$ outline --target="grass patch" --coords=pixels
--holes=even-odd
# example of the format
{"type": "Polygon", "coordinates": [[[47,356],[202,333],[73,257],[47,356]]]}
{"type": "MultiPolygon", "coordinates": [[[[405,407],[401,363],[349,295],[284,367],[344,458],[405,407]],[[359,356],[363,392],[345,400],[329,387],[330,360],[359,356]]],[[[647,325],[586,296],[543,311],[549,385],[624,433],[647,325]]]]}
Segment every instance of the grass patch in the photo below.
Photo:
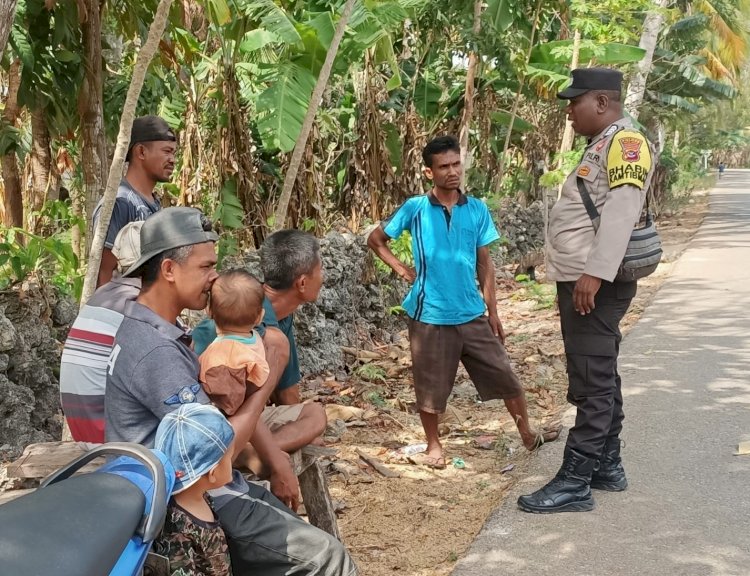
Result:
{"type": "Polygon", "coordinates": [[[516,279],[521,285],[520,290],[511,297],[517,300],[531,300],[535,302],[533,310],[541,310],[554,308],[556,296],[556,286],[553,284],[541,284],[531,279],[526,275],[517,275],[516,279]]]}
{"type": "Polygon", "coordinates": [[[517,334],[512,334],[507,337],[508,343],[513,344],[519,344],[527,341],[531,339],[533,335],[526,333],[521,333],[517,334]]]}

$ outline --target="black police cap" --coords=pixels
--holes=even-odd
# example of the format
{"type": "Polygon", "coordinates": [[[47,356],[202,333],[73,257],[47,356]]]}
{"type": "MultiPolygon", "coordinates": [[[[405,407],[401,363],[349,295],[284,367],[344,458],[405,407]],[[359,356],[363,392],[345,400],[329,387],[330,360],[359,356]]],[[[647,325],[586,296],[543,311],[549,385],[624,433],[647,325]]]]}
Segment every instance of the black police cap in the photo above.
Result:
{"type": "Polygon", "coordinates": [[[602,90],[621,91],[623,74],[620,71],[607,68],[581,68],[571,71],[572,83],[565,89],[556,95],[558,99],[571,99],[586,93],[592,90],[602,90]]]}

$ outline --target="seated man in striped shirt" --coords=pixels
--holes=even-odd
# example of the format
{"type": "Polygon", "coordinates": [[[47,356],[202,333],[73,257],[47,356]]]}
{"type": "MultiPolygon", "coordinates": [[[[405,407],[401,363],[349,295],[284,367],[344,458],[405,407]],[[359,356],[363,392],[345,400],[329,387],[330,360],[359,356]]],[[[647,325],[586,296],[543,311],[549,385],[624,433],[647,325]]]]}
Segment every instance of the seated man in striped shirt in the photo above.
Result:
{"type": "MultiPolygon", "coordinates": [[[[126,303],[137,298],[141,285],[141,278],[125,278],[116,271],[113,279],[98,289],[80,311],[66,339],[63,350],[59,377],[62,409],[74,440],[91,445],[104,443],[104,400],[107,364],[113,345],[115,335],[123,319],[123,311],[126,303]]],[[[140,258],[140,230],[144,221],[136,221],[128,224],[118,233],[111,252],[117,257],[119,271],[126,270],[140,258]]]]}

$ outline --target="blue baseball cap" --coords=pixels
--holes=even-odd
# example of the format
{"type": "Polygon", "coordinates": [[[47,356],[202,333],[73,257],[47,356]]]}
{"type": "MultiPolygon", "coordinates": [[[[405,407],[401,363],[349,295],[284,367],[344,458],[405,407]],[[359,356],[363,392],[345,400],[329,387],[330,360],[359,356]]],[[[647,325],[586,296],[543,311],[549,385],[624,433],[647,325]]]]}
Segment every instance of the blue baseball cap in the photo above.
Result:
{"type": "Polygon", "coordinates": [[[218,464],[227,451],[234,437],[234,431],[224,415],[215,407],[208,404],[191,403],[181,405],[178,409],[166,415],[157,429],[154,448],[164,453],[172,463],[176,473],[176,480],[173,493],[177,493],[187,489],[218,464]]]}

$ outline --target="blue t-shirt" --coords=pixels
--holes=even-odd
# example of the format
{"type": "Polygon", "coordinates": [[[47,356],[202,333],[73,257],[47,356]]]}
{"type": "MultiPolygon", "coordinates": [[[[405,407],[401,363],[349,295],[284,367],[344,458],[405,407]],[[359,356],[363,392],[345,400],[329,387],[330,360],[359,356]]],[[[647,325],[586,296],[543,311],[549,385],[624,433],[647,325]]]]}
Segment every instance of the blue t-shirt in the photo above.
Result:
{"type": "MultiPolygon", "coordinates": [[[[293,323],[293,313],[278,321],[270,300],[266,297],[263,302],[263,307],[265,314],[262,323],[254,328],[261,336],[265,335],[266,328],[273,327],[282,331],[289,341],[290,351],[289,360],[275,390],[283,390],[297,384],[301,379],[293,323]]],[[[195,353],[199,355],[217,338],[216,326],[213,320],[206,318],[199,323],[192,332],[192,337],[195,353]]]]}
{"type": "Polygon", "coordinates": [[[412,248],[415,262],[416,278],[402,305],[410,317],[424,323],[440,325],[456,325],[466,323],[484,314],[486,307],[477,283],[477,249],[488,245],[500,238],[486,206],[481,200],[461,194],[457,203],[450,212],[431,194],[409,198],[381,225],[387,237],[394,239],[399,237],[403,231],[409,230],[412,236],[412,248]]]}

